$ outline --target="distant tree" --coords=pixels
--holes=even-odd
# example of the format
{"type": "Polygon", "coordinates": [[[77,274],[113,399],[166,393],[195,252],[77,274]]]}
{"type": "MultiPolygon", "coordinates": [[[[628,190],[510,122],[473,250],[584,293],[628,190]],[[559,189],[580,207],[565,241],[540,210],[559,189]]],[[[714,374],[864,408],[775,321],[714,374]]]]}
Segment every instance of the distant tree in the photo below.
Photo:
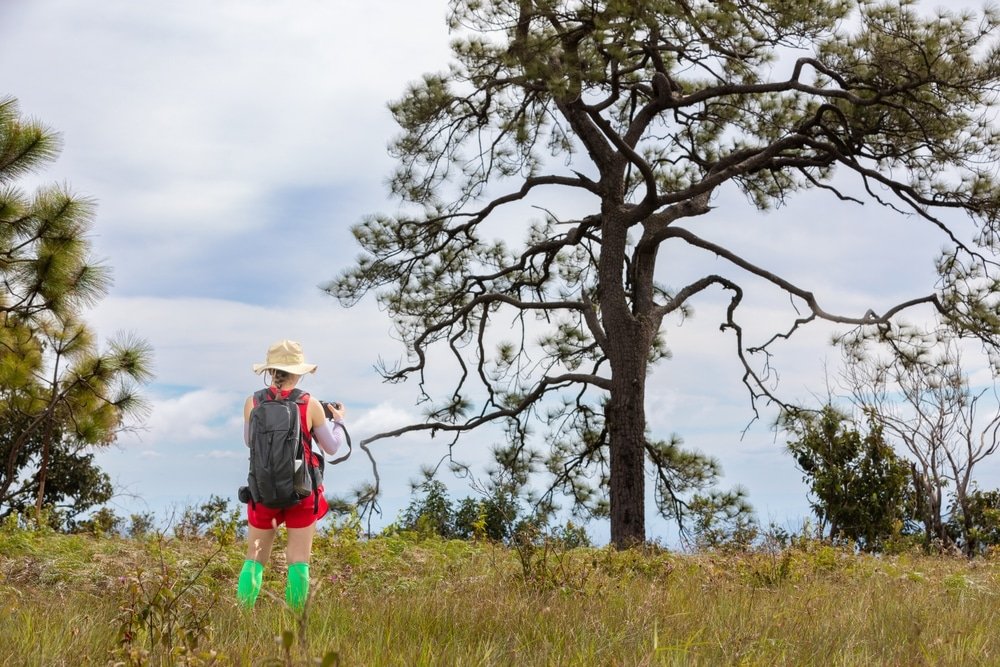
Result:
{"type": "Polygon", "coordinates": [[[1000,240],[1000,194],[993,170],[1000,152],[991,124],[1000,71],[995,47],[998,13],[921,16],[911,1],[688,0],[451,0],[452,63],[446,72],[426,75],[389,107],[402,130],[390,147],[398,163],[390,188],[403,205],[394,214],[372,216],[353,230],[365,254],[327,288],[348,306],[372,291],[392,318],[409,358],[381,369],[388,382],[416,377],[427,408],[425,421],[367,438],[366,443],[422,429],[455,437],[491,422],[506,423],[511,446],[529,448],[543,426],[551,453],[551,486],[588,510],[610,515],[611,541],[621,547],[645,540],[645,483],[651,468],[661,498],[673,497],[674,463],[656,443],[671,440],[647,430],[645,387],[652,366],[668,355],[663,328],[712,289],[729,294],[728,307],[716,317],[729,334],[753,404],[776,398],[770,361],[773,348],[816,320],[851,326],[885,324],[913,306],[930,306],[957,327],[993,345],[1000,323],[992,291],[968,288],[991,265],[1000,240]],[[742,235],[719,239],[710,223],[718,215],[753,217],[753,210],[774,207],[807,188],[825,191],[842,204],[872,202],[940,229],[946,249],[939,264],[941,287],[878,309],[833,313],[811,289],[774,268],[788,250],[774,238],[774,256],[750,254],[742,235]],[[801,314],[752,339],[744,335],[743,298],[759,283],[785,293],[801,314]],[[717,211],[713,204],[721,191],[745,193],[750,210],[717,211]],[[982,232],[973,242],[944,211],[972,215],[982,232]],[[455,382],[440,391],[438,362],[453,361],[455,382]],[[693,266],[718,266],[693,276],[671,270],[693,266]],[[531,204],[542,221],[523,217],[531,204]]]}
{"type": "Polygon", "coordinates": [[[125,522],[123,518],[118,516],[113,510],[107,507],[101,507],[87,518],[76,523],[74,527],[76,532],[89,533],[99,537],[119,535],[121,532],[125,522]]]}
{"type": "Polygon", "coordinates": [[[925,538],[946,548],[960,543],[970,556],[976,549],[976,513],[970,495],[975,487],[975,471],[978,464],[996,452],[1000,442],[1000,401],[993,386],[974,391],[964,370],[956,340],[895,334],[890,353],[881,356],[866,352],[867,346],[855,339],[844,340],[848,356],[842,376],[855,404],[873,415],[887,435],[900,442],[910,458],[917,514],[925,529],[925,538]],[[953,500],[954,513],[949,505],[949,495],[953,500]]]}
{"type": "Polygon", "coordinates": [[[408,506],[402,513],[399,520],[399,527],[405,530],[413,530],[426,535],[436,535],[447,538],[453,537],[454,529],[453,516],[454,510],[445,485],[439,480],[429,477],[413,488],[414,494],[408,506]]]}
{"type": "Polygon", "coordinates": [[[213,494],[208,500],[197,506],[193,505],[186,507],[173,527],[174,535],[180,539],[195,539],[209,534],[213,532],[227,532],[235,534],[243,534],[244,528],[240,520],[240,508],[231,508],[229,499],[213,494]]]}
{"type": "Polygon", "coordinates": [[[467,497],[460,500],[454,510],[454,528],[455,536],[462,539],[472,539],[480,536],[496,542],[506,542],[512,535],[513,527],[521,516],[521,509],[514,497],[501,493],[496,493],[485,498],[467,497]]]}
{"type": "Polygon", "coordinates": [[[698,550],[730,549],[746,550],[752,547],[760,535],[760,529],[752,507],[746,498],[745,490],[738,488],[729,492],[711,491],[707,493],[695,493],[691,499],[688,510],[692,525],[684,534],[698,550]]]}
{"type": "Polygon", "coordinates": [[[422,481],[413,484],[410,503],[400,514],[392,530],[414,531],[420,535],[465,540],[484,539],[516,546],[528,540],[532,545],[539,541],[554,540],[566,549],[591,545],[590,539],[585,529],[569,520],[561,525],[551,525],[552,516],[546,512],[525,512],[519,493],[511,493],[510,487],[492,486],[490,491],[478,497],[468,496],[459,500],[452,501],[443,482],[435,478],[436,470],[426,469],[422,481]]]}
{"type": "Polygon", "coordinates": [[[479,489],[481,495],[452,501],[444,483],[436,478],[437,469],[424,469],[422,479],[412,484],[411,500],[406,509],[401,512],[396,524],[399,529],[415,531],[425,535],[436,535],[447,538],[462,539],[484,538],[504,543],[512,536],[515,525],[522,517],[521,497],[508,486],[495,485],[479,489]]]}
{"type": "Polygon", "coordinates": [[[887,539],[899,534],[908,515],[909,467],[883,438],[882,426],[870,416],[865,433],[861,433],[846,415],[827,404],[818,412],[801,410],[785,412],[780,423],[792,438],[786,444],[810,489],[810,504],[819,522],[820,531],[832,538],[849,539],[867,551],[879,551],[887,539]]]}
{"type": "Polygon", "coordinates": [[[957,537],[961,550],[970,556],[981,555],[1000,546],[1000,489],[984,490],[973,488],[966,495],[964,505],[959,505],[954,498],[949,518],[949,528],[951,533],[957,537]]]}
{"type": "Polygon", "coordinates": [[[109,499],[111,490],[107,476],[95,467],[91,449],[111,445],[120,431],[144,413],[145,405],[136,387],[149,380],[150,350],[145,342],[129,335],[112,339],[104,351],[98,351],[94,335],[81,318],[85,310],[106,294],[111,279],[108,269],[91,260],[88,236],[93,222],[94,204],[62,187],[41,188],[30,197],[13,183],[55,157],[59,148],[58,136],[37,123],[23,120],[13,98],[0,99],[0,282],[0,462],[0,518],[33,505],[39,518],[45,503],[61,506],[72,516],[109,499]]]}
{"type": "Polygon", "coordinates": [[[128,520],[128,525],[125,531],[130,538],[143,538],[153,533],[156,528],[156,519],[153,513],[149,512],[135,513],[131,514],[128,520]]]}

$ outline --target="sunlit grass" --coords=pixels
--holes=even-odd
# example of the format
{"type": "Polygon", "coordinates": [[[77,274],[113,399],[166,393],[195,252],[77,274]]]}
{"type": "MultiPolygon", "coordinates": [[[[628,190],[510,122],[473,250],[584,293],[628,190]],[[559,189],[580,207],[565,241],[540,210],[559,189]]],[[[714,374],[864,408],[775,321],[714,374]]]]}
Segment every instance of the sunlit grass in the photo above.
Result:
{"type": "Polygon", "coordinates": [[[313,594],[304,620],[293,616],[283,604],[284,565],[277,555],[265,572],[265,592],[252,613],[235,605],[235,579],[242,561],[242,545],[200,541],[102,539],[18,531],[0,534],[0,665],[213,664],[312,664],[326,655],[329,664],[354,665],[977,665],[1000,664],[998,566],[993,562],[913,555],[872,558],[812,542],[778,553],[676,555],[659,549],[619,552],[609,549],[539,550],[526,563],[523,553],[499,546],[393,536],[364,542],[329,534],[317,541],[312,566],[313,594]],[[120,636],[124,618],[138,619],[144,604],[159,621],[160,645],[139,624],[129,643],[120,636]],[[180,631],[163,640],[167,624],[180,631]],[[185,650],[183,636],[195,637],[185,650]]]}

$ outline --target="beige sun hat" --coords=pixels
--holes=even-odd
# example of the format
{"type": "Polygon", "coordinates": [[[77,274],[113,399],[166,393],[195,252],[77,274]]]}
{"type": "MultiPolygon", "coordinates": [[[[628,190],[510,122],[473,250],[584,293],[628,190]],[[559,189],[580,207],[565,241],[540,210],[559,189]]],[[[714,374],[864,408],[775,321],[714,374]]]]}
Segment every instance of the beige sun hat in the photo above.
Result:
{"type": "Polygon", "coordinates": [[[272,344],[268,350],[265,363],[259,364],[253,364],[253,371],[258,374],[270,369],[279,370],[298,375],[302,375],[315,372],[317,365],[306,363],[300,342],[285,339],[272,344]]]}

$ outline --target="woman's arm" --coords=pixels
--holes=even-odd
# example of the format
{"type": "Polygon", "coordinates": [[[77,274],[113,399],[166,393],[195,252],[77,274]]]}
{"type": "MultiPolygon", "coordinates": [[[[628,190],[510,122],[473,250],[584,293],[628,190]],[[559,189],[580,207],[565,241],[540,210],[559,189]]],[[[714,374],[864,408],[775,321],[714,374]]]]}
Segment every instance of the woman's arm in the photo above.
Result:
{"type": "Polygon", "coordinates": [[[330,405],[329,410],[324,409],[323,405],[316,399],[311,396],[308,412],[310,427],[313,437],[323,451],[330,455],[334,455],[345,441],[343,428],[336,427],[342,424],[345,410],[342,405],[330,405]],[[327,415],[333,418],[332,423],[326,420],[327,415]]]}
{"type": "Polygon", "coordinates": [[[249,438],[249,424],[250,414],[253,407],[253,396],[249,396],[246,401],[244,408],[244,442],[248,448],[250,443],[249,438]]]}

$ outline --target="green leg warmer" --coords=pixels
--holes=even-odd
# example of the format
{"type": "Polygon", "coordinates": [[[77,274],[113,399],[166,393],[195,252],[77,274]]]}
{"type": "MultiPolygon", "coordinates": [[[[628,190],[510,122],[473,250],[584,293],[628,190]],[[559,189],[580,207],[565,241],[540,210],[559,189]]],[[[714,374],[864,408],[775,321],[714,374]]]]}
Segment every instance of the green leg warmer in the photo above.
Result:
{"type": "Polygon", "coordinates": [[[253,607],[262,587],[262,581],[264,566],[263,564],[251,559],[247,559],[244,564],[238,580],[237,596],[239,601],[244,607],[249,608],[253,607]]]}
{"type": "Polygon", "coordinates": [[[297,612],[302,612],[308,597],[309,585],[309,565],[306,561],[288,564],[288,575],[285,593],[286,601],[290,608],[297,612]]]}

